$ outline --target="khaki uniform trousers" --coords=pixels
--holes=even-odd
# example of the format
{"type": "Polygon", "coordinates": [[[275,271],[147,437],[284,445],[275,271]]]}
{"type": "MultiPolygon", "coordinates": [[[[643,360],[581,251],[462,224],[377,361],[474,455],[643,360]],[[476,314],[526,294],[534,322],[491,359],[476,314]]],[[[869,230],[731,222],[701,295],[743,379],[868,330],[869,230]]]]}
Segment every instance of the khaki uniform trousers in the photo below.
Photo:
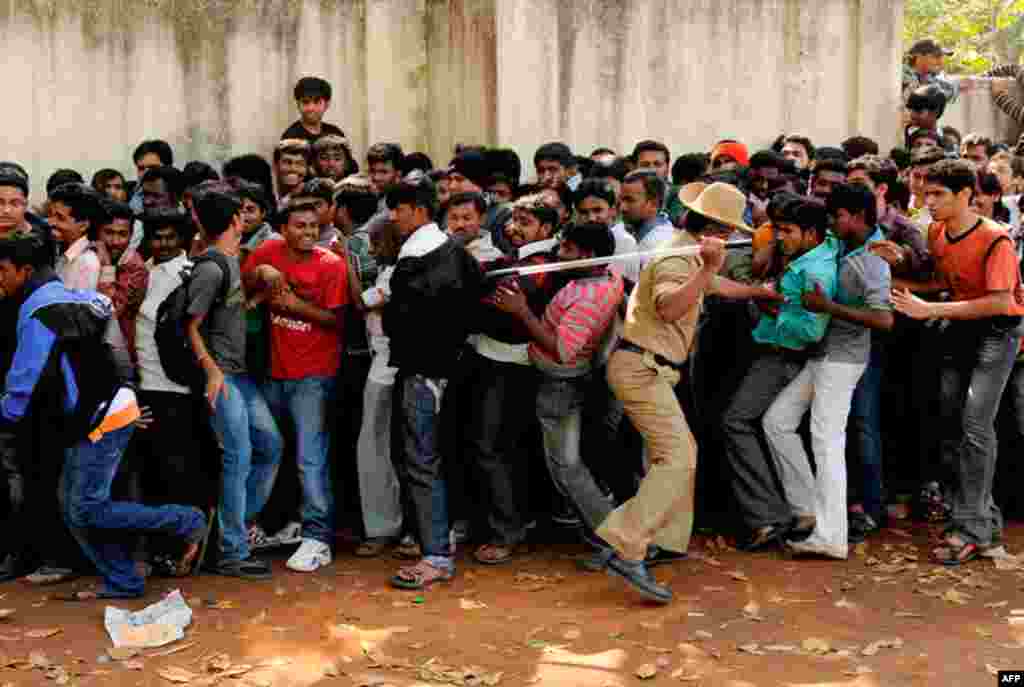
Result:
{"type": "Polygon", "coordinates": [[[623,559],[642,560],[646,556],[648,544],[653,544],[675,552],[686,552],[693,529],[695,480],[697,447],[674,391],[680,377],[678,371],[656,364],[652,355],[620,350],[614,353],[608,365],[608,380],[615,395],[624,405],[626,414],[643,437],[650,467],[635,496],[612,512],[596,533],[613,547],[623,559]]]}

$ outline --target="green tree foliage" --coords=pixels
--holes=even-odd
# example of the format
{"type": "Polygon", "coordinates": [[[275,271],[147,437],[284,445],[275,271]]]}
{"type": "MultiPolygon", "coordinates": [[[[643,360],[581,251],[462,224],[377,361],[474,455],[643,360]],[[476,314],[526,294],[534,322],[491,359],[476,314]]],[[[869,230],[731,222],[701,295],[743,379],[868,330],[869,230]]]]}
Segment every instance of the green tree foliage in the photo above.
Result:
{"type": "Polygon", "coordinates": [[[945,48],[953,49],[956,54],[946,59],[946,70],[953,73],[976,74],[984,72],[996,65],[1010,63],[1019,64],[1024,50],[1024,0],[905,0],[904,39],[906,48],[922,38],[932,37],[945,48]]]}

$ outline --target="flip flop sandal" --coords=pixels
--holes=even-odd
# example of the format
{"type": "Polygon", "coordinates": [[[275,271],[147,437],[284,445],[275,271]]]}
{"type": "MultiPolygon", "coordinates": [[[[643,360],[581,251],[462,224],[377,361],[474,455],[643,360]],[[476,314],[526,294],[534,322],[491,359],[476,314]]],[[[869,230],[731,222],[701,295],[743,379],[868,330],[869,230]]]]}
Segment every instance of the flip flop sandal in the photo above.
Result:
{"type": "Polygon", "coordinates": [[[411,590],[423,590],[437,582],[449,582],[454,576],[452,571],[439,568],[422,559],[417,565],[402,568],[391,579],[391,584],[397,588],[411,590]]]}
{"type": "Polygon", "coordinates": [[[43,567],[21,579],[26,583],[37,586],[47,586],[59,584],[77,579],[80,575],[69,569],[49,567],[43,567]]]}
{"type": "Polygon", "coordinates": [[[399,544],[395,549],[393,553],[394,557],[401,560],[417,560],[422,558],[422,551],[418,543],[413,543],[409,544],[399,544]]]}
{"type": "Polygon", "coordinates": [[[380,556],[388,546],[389,542],[385,540],[372,539],[363,541],[355,550],[354,555],[363,558],[374,558],[380,556]]]}
{"type": "Polygon", "coordinates": [[[759,529],[751,539],[740,549],[747,552],[752,552],[760,550],[777,543],[785,536],[788,530],[785,526],[776,525],[759,529]]]}
{"type": "Polygon", "coordinates": [[[474,553],[474,557],[477,562],[486,565],[499,565],[511,561],[514,557],[514,549],[515,548],[495,543],[481,545],[474,553]]]}
{"type": "Polygon", "coordinates": [[[957,546],[948,541],[945,545],[939,547],[932,551],[932,561],[950,567],[955,567],[976,559],[980,554],[981,550],[978,545],[970,542],[957,546]]]}
{"type": "Polygon", "coordinates": [[[66,602],[81,602],[111,599],[122,599],[139,598],[143,595],[129,595],[112,593],[104,591],[91,591],[80,590],[76,591],[57,593],[51,597],[56,600],[66,602]]]}

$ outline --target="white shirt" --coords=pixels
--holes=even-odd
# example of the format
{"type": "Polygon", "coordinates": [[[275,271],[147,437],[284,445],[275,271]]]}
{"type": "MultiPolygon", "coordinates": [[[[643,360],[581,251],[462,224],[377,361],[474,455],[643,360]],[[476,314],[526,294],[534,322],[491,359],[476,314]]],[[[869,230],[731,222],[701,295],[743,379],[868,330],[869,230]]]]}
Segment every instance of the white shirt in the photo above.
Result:
{"type": "Polygon", "coordinates": [[[85,235],[70,245],[63,254],[58,257],[56,264],[56,272],[63,282],[66,288],[76,290],[96,290],[100,275],[100,265],[99,258],[95,251],[91,249],[91,242],[85,235]]]}
{"type": "Polygon", "coordinates": [[[430,223],[422,226],[410,235],[401,248],[398,255],[399,260],[409,257],[421,257],[441,246],[444,242],[448,240],[448,236],[440,229],[436,223],[430,223]]]}
{"type": "Polygon", "coordinates": [[[394,384],[398,369],[389,366],[389,340],[383,330],[383,322],[380,308],[390,300],[390,277],[394,270],[394,266],[388,266],[380,270],[374,286],[364,292],[362,297],[365,305],[371,309],[367,312],[366,321],[366,326],[373,352],[373,358],[368,377],[376,383],[389,386],[394,384]]]}
{"type": "Polygon", "coordinates": [[[182,283],[181,272],[190,264],[186,255],[183,251],[179,256],[161,264],[155,264],[151,258],[146,264],[149,274],[149,280],[146,295],[136,319],[136,348],[140,378],[140,388],[144,390],[189,394],[190,389],[170,381],[163,371],[155,341],[155,331],[157,312],[160,306],[170,293],[182,283]]]}
{"type": "MultiPolygon", "coordinates": [[[[611,226],[610,230],[615,242],[615,255],[620,255],[637,251],[637,242],[635,238],[626,228],[624,223],[620,221],[611,226]]],[[[620,262],[609,265],[611,271],[636,283],[639,279],[639,261],[632,265],[628,262],[620,262]]]]}

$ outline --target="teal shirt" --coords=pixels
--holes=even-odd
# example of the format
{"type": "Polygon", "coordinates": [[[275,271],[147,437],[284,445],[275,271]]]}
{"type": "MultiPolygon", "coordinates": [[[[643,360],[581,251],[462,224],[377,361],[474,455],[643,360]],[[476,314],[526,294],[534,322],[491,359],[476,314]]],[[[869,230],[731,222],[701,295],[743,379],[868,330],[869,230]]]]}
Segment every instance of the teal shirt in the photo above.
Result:
{"type": "Polygon", "coordinates": [[[835,297],[837,285],[837,261],[843,244],[830,233],[822,244],[801,256],[789,265],[779,281],[778,288],[785,298],[776,317],[762,315],[752,334],[757,343],[777,346],[793,350],[804,350],[823,339],[831,317],[824,313],[811,313],[802,307],[802,293],[813,289],[815,283],[820,284],[824,292],[830,299],[835,297]]]}

